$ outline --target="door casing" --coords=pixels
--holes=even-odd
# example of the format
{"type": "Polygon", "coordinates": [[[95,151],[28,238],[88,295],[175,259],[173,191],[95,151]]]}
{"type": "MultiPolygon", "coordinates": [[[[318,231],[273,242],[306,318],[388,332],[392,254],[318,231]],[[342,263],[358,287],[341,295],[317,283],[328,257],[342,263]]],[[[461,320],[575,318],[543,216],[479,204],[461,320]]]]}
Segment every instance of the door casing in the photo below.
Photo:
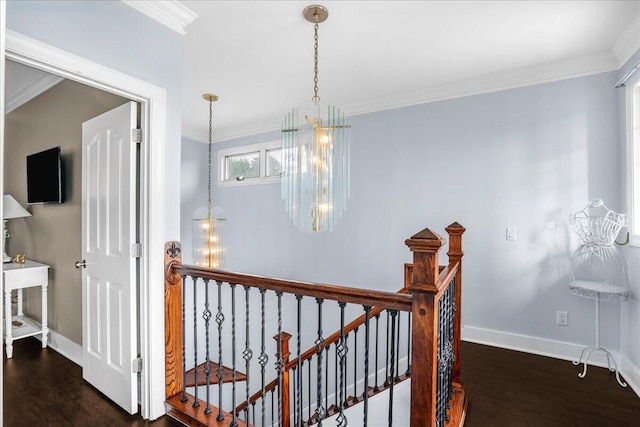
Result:
{"type": "Polygon", "coordinates": [[[140,352],[144,367],[141,376],[140,406],[142,418],[153,420],[165,414],[164,401],[164,291],[162,286],[151,286],[163,282],[163,258],[164,234],[153,230],[165,230],[164,208],[165,204],[165,158],[167,99],[166,90],[156,86],[15,32],[6,29],[5,55],[8,59],[137,101],[141,104],[141,117],[142,139],[140,155],[140,242],[142,246],[142,255],[140,261],[140,287],[139,300],[140,319],[139,330],[140,352]]]}

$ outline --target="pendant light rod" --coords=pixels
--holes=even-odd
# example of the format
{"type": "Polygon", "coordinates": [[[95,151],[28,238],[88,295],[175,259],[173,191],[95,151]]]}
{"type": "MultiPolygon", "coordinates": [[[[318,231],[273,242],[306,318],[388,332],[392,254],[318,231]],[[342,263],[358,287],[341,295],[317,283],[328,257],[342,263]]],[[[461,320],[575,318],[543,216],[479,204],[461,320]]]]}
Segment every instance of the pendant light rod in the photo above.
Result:
{"type": "Polygon", "coordinates": [[[324,7],[320,5],[312,5],[304,8],[303,15],[306,20],[314,24],[314,95],[312,98],[312,102],[319,102],[320,98],[318,94],[318,39],[319,41],[318,33],[319,23],[325,21],[328,17],[328,10],[324,7]]]}

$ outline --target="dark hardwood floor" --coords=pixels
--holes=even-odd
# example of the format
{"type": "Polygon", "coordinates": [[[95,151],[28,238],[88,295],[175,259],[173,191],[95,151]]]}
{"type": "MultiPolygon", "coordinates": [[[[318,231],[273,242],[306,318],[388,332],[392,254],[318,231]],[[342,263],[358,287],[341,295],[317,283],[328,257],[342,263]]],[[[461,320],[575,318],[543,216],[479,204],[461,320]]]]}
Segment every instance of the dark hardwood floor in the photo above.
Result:
{"type": "MultiPolygon", "coordinates": [[[[584,380],[577,377],[579,369],[570,362],[465,342],[462,346],[462,375],[465,386],[470,387],[471,399],[465,427],[572,427],[640,426],[640,399],[631,389],[620,387],[607,369],[590,367],[584,380]]],[[[4,359],[4,427],[44,426],[134,426],[175,427],[181,425],[167,417],[151,422],[142,420],[140,416],[129,416],[82,379],[81,368],[50,349],[41,350],[39,341],[33,337],[14,342],[14,357],[10,360],[4,359]]]]}
{"type": "Polygon", "coordinates": [[[577,378],[581,368],[567,361],[515,351],[463,342],[461,353],[461,374],[464,385],[470,388],[470,404],[465,427],[485,427],[489,426],[512,427],[605,427],[609,426],[628,427],[640,427],[640,399],[630,387],[622,388],[616,381],[615,376],[606,369],[590,366],[584,379],[577,378]]]}

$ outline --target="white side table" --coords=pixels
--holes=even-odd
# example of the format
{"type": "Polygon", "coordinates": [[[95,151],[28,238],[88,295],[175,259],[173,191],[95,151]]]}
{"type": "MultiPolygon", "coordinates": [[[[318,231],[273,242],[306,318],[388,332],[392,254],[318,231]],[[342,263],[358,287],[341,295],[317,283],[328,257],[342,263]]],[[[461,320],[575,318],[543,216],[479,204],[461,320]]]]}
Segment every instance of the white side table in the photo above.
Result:
{"type": "Polygon", "coordinates": [[[42,335],[42,348],[46,348],[49,331],[47,323],[47,311],[48,265],[29,260],[26,260],[24,264],[4,263],[3,277],[5,304],[5,342],[7,358],[12,358],[13,352],[13,341],[19,339],[40,334],[42,335]],[[24,315],[23,310],[23,288],[41,287],[42,301],[42,324],[24,315]],[[17,291],[18,302],[16,315],[12,315],[11,302],[11,295],[13,290],[17,291]]]}

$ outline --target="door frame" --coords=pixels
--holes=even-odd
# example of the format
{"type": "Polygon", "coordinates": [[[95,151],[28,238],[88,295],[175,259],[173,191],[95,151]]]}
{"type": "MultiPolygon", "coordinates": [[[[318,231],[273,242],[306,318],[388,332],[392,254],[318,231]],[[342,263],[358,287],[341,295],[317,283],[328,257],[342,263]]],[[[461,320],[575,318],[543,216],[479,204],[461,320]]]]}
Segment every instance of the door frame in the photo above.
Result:
{"type": "Polygon", "coordinates": [[[10,30],[5,29],[5,54],[8,59],[133,100],[141,104],[141,125],[143,137],[140,154],[140,183],[139,212],[140,242],[143,248],[140,261],[139,304],[140,320],[138,335],[143,368],[141,373],[140,414],[145,419],[156,419],[164,414],[165,386],[164,335],[164,299],[163,278],[165,214],[165,155],[167,102],[166,90],[146,82],[10,30]],[[153,234],[150,230],[162,230],[153,234]]]}

